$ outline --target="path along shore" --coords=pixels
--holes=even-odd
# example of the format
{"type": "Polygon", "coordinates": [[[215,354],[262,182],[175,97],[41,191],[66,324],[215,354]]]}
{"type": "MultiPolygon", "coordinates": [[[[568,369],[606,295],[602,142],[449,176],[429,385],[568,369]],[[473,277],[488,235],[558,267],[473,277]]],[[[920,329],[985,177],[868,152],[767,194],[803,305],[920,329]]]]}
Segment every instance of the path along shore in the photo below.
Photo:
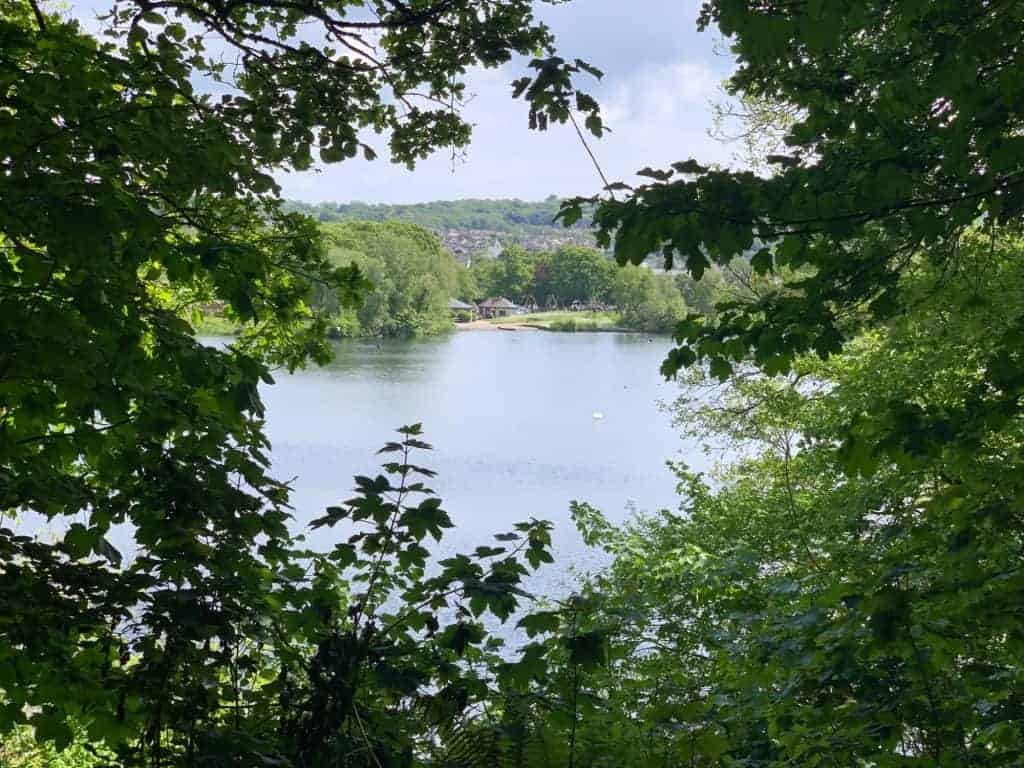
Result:
{"type": "Polygon", "coordinates": [[[476,320],[474,321],[455,324],[456,329],[467,331],[496,331],[500,330],[509,331],[529,331],[544,330],[541,326],[525,323],[516,323],[504,324],[496,323],[486,320],[476,320]]]}

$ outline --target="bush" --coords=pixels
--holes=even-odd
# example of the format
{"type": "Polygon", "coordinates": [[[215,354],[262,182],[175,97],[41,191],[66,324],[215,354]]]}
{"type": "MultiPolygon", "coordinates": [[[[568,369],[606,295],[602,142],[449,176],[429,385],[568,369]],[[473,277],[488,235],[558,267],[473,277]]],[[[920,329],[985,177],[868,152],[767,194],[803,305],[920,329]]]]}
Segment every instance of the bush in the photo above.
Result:
{"type": "Polygon", "coordinates": [[[354,338],[361,335],[361,328],[358,318],[353,310],[347,310],[332,318],[332,324],[328,327],[327,334],[329,338],[333,339],[354,338]]]}
{"type": "Polygon", "coordinates": [[[601,329],[601,325],[598,321],[570,318],[553,320],[548,327],[548,330],[562,332],[573,332],[596,331],[601,329]]]}
{"type": "Polygon", "coordinates": [[[67,734],[71,741],[62,749],[58,749],[53,742],[37,742],[33,727],[20,725],[10,732],[0,737],[0,766],[7,768],[94,768],[111,765],[116,756],[109,750],[98,744],[90,743],[84,727],[72,722],[67,734]]]}

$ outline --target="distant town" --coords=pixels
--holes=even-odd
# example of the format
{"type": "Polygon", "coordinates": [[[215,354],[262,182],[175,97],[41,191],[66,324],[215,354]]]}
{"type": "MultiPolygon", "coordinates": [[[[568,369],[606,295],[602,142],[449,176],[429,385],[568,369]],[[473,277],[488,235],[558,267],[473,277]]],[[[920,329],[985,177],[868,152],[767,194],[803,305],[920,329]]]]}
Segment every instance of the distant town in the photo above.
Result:
{"type": "Polygon", "coordinates": [[[516,244],[529,251],[551,251],[567,245],[595,247],[595,241],[587,219],[568,229],[555,220],[561,200],[552,196],[543,201],[531,202],[516,200],[463,200],[404,205],[389,205],[357,203],[324,203],[314,204],[292,201],[286,202],[286,208],[306,213],[324,223],[350,221],[403,221],[420,225],[436,233],[444,246],[460,264],[469,264],[473,258],[481,255],[496,258],[507,245],[516,244]]]}

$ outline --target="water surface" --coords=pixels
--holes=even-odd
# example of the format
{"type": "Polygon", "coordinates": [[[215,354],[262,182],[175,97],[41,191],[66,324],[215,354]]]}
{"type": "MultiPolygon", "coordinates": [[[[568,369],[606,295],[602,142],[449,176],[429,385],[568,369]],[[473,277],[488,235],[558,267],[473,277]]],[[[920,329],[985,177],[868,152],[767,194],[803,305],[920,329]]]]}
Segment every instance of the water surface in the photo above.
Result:
{"type": "MultiPolygon", "coordinates": [[[[657,403],[673,399],[677,385],[664,382],[657,370],[670,344],[668,339],[635,334],[515,332],[459,332],[440,339],[424,341],[350,342],[338,344],[336,360],[326,367],[279,375],[275,385],[264,388],[274,474],[281,479],[293,478],[295,514],[298,527],[348,496],[354,474],[374,474],[381,459],[373,454],[402,425],[420,421],[435,450],[417,460],[440,473],[432,482],[457,526],[446,538],[445,550],[463,550],[490,542],[490,535],[507,529],[516,521],[536,517],[554,521],[559,565],[546,578],[562,581],[569,565],[586,566],[597,560],[579,541],[568,513],[572,499],[591,502],[613,520],[621,520],[632,511],[676,507],[675,480],[664,462],[680,458],[701,466],[697,449],[681,440],[657,403]]],[[[310,536],[313,544],[326,547],[336,535],[328,531],[310,536]]]]}

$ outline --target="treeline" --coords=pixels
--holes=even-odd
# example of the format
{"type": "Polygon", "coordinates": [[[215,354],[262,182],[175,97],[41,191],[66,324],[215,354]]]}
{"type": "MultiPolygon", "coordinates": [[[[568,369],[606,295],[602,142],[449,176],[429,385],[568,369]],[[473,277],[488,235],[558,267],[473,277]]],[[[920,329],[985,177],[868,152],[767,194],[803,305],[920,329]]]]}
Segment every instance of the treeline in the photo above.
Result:
{"type": "MultiPolygon", "coordinates": [[[[286,201],[285,209],[307,214],[323,223],[355,221],[400,221],[416,224],[433,230],[456,229],[492,230],[496,232],[514,233],[533,228],[563,228],[553,220],[559,210],[560,200],[553,195],[542,201],[528,202],[515,199],[468,199],[403,205],[369,204],[361,202],[345,203],[326,202],[314,204],[297,201],[286,201]]],[[[582,228],[589,223],[580,220],[575,226],[582,228]]]]}
{"type": "Polygon", "coordinates": [[[459,270],[464,270],[441,245],[436,235],[417,225],[398,221],[382,222],[351,222],[322,225],[329,241],[328,258],[339,267],[356,264],[372,285],[359,307],[343,307],[335,290],[318,287],[313,300],[314,308],[327,311],[331,318],[329,334],[338,337],[375,336],[412,336],[436,334],[452,327],[447,304],[457,291],[459,270]]]}
{"type": "Polygon", "coordinates": [[[567,245],[551,252],[532,252],[518,246],[507,247],[497,258],[477,257],[468,267],[458,264],[441,245],[436,235],[419,225],[398,221],[376,222],[361,221],[321,225],[329,242],[328,257],[338,268],[356,264],[372,286],[358,307],[341,307],[338,292],[320,287],[314,293],[313,308],[329,315],[329,334],[335,337],[435,335],[453,327],[448,302],[452,297],[473,303],[499,296],[536,310],[587,307],[619,313],[615,323],[621,327],[655,333],[670,332],[691,308],[708,313],[724,293],[720,271],[699,284],[683,273],[668,274],[633,265],[619,266],[599,250],[567,245]]]}
{"type": "Polygon", "coordinates": [[[696,281],[687,273],[666,273],[630,264],[621,267],[600,251],[578,246],[564,246],[551,252],[532,252],[516,246],[507,247],[496,259],[479,258],[471,262],[469,268],[458,270],[458,298],[467,301],[478,301],[488,297],[504,296],[521,305],[543,309],[565,309],[580,305],[614,310],[620,313],[619,326],[650,332],[669,332],[691,309],[706,314],[713,313],[715,304],[741,288],[742,274],[750,266],[741,261],[728,270],[714,269],[701,281],[696,281]]]}

